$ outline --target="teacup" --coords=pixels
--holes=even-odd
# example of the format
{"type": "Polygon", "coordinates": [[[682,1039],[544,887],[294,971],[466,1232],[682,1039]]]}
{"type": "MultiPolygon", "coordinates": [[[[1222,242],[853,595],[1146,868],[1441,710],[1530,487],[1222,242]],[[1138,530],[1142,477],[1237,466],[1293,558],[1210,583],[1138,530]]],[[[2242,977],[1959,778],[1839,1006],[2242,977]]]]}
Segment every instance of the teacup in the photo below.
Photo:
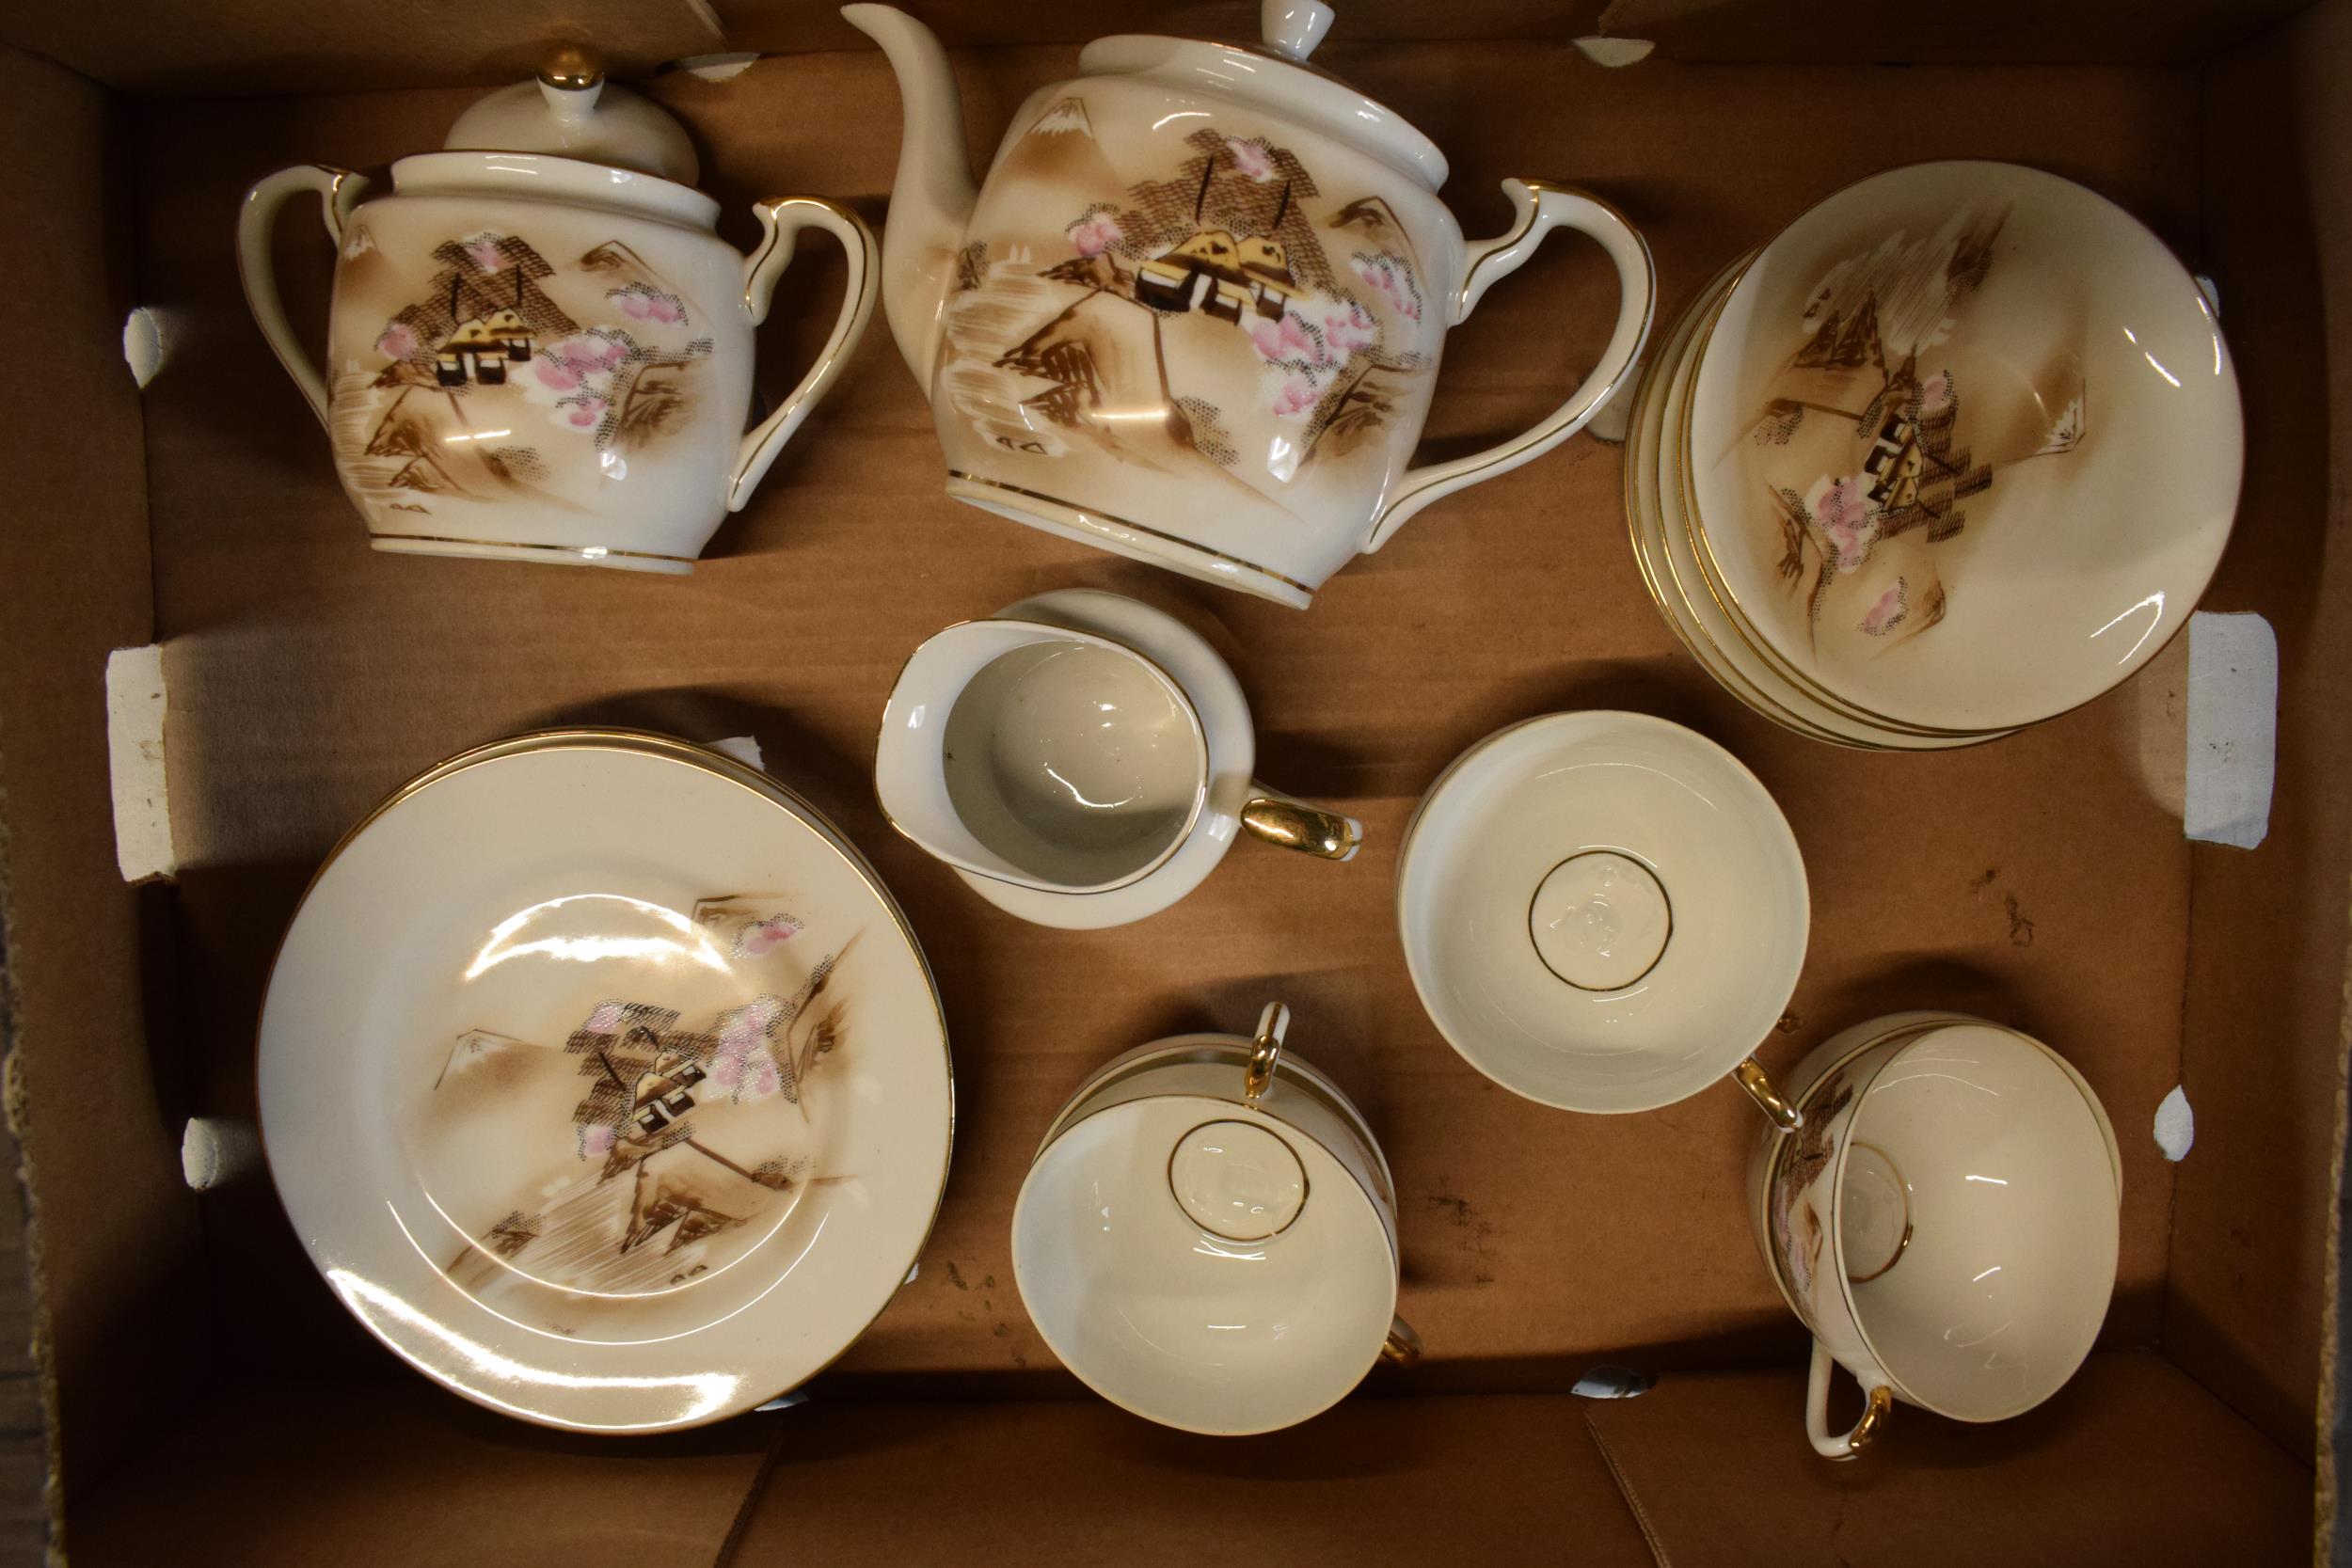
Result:
{"type": "Polygon", "coordinates": [[[1785,1082],[1804,1117],[1801,1132],[1764,1133],[1750,1161],[1751,1217],[1759,1248],[1784,1297],[1815,1336],[1804,1421],[1811,1445],[1826,1458],[1848,1459],[1870,1446],[1898,1399],[1955,1419],[1979,1423],[2013,1418],[2055,1394],[2089,1354],[2105,1318],[2118,1262],[2121,1167],[2112,1128],[2090,1085],[2052,1050],[2031,1037],[1965,1015],[1912,1011],[1849,1028],[1816,1049],[1785,1082]],[[1825,1407],[1833,1363],[1847,1368],[1866,1392],[1865,1413],[1848,1432],[1830,1431],[1825,1407]]]}
{"type": "Polygon", "coordinates": [[[1012,912],[1048,925],[1114,926],[1158,911],[1195,886],[1241,832],[1335,861],[1352,858],[1362,835],[1355,820],[1298,801],[1248,778],[1255,747],[1237,681],[1203,641],[1160,612],[1108,594],[1052,594],[1033,611],[952,625],[919,646],[901,672],[886,705],[874,766],[878,798],[892,825],[1012,912]],[[1116,630],[1096,630],[1081,623],[1106,615],[1116,630]]]}
{"type": "Polygon", "coordinates": [[[1238,1436],[1295,1425],[1343,1399],[1378,1359],[1417,1360],[1419,1338],[1394,1315],[1399,1281],[1394,1180],[1360,1113],[1328,1079],[1282,1051],[1289,1011],[1279,1002],[1264,1008],[1253,1037],[1206,1033],[1161,1040],[1120,1055],[1093,1073],[1051,1123],[1022,1187],[1011,1225],[1015,1280],[1038,1331],[1072,1372],[1110,1402],[1166,1426],[1238,1436]]]}

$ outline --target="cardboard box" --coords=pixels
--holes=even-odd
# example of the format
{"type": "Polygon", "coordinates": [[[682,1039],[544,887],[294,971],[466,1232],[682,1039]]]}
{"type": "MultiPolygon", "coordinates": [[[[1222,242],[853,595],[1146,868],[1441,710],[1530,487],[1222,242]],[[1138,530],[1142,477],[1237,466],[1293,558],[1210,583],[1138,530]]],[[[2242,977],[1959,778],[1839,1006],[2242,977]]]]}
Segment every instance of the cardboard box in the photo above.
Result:
{"type": "MultiPolygon", "coordinates": [[[[653,89],[694,131],[738,243],[755,196],[803,190],[848,199],[879,227],[898,144],[897,95],[882,57],[805,0],[526,0],[497,7],[138,0],[0,15],[0,264],[24,333],[0,393],[1,768],[8,1103],[24,1157],[53,1522],[77,1563],[931,1561],[952,1554],[1170,1563],[1231,1545],[1288,1561],[2288,1561],[2330,1544],[2332,1345],[2352,765],[2352,0],[1900,8],[1737,1],[1352,3],[1319,60],[1406,113],[1453,157],[1447,198],[1472,233],[1501,228],[1504,175],[1572,179],[1620,204],[1649,236],[1669,309],[1724,261],[1849,180],[1903,161],[1970,155],[2035,163],[2110,195],[2216,278],[2246,399],[2249,466],[2237,532],[2206,607],[2267,616],[2281,643],[2280,742],[2269,838],[2253,852],[2185,843],[2178,817],[2183,650],[2105,700],[2008,740],[1960,754],[1866,757],[1804,743],[1751,716],[1682,655],[1645,597],[1626,543],[1615,451],[1586,440],[1443,503],[1294,613],[989,519],[943,497],[930,415],[882,329],[697,572],[683,580],[373,555],[336,485],[324,439],[245,312],[230,247],[236,198],[257,175],[296,161],[368,167],[429,146],[481,87],[525,73],[544,39],[578,37],[631,69],[732,48],[772,52],[728,81],[663,74],[653,89]],[[342,829],[418,768],[501,734],[574,720],[761,739],[769,764],[863,846],[911,911],[946,997],[962,1111],[948,1196],[917,1276],[806,1404],[672,1439],[599,1443],[503,1421],[413,1377],[342,1314],[261,1180],[192,1196],[174,1158],[186,1116],[252,1114],[252,1033],[269,956],[310,873],[342,829]],[[1753,1253],[1740,1192],[1754,1110],[1729,1086],[1645,1117],[1576,1117],[1515,1100],[1454,1057],[1416,1006],[1391,922],[1394,847],[1412,801],[1452,755],[1507,721],[1578,705],[1656,710],[1724,741],[1784,802],[1807,858],[1817,912],[1809,965],[1768,1066],[1877,1011],[1950,1005],[2026,1027],[2070,1055],[2109,1107],[2124,1149],[2122,1275],[2100,1354],[2049,1406],[1996,1430],[1898,1410],[1880,1452],[1842,1468],[1815,1461],[1799,1432],[1804,1339],[1753,1253]],[[1161,1433],[1092,1400],[1055,1365],[1018,1305],[1006,1243],[1012,1196],[1045,1117],[1093,1064],[1157,1035],[1242,1025],[1278,996],[1295,1010],[1293,1040],[1359,1101],[1387,1146],[1401,1187],[1406,1311],[1432,1353],[1300,1430],[1230,1443],[1161,1433]],[[1231,657],[1257,710],[1264,774],[1365,819],[1369,847],[1346,867],[1243,849],[1176,910],[1120,931],[1050,932],[999,916],[882,824],[866,778],[875,721],[904,653],[939,626],[1064,584],[1118,587],[1184,614],[1231,657]],[[103,663],[109,648],[162,641],[176,882],[125,887],[110,832],[103,663]],[[131,307],[161,322],[163,369],[142,394],[116,348],[131,307]],[[1661,1374],[1641,1400],[1588,1402],[1568,1390],[1604,1359],[1661,1374]],[[2175,1084],[2196,1108],[2195,1148],[2169,1164],[2148,1129],[2175,1084]],[[1603,70],[1568,41],[1601,30],[1660,42],[1642,64],[1603,70]]],[[[1601,344],[1608,280],[1597,251],[1560,245],[1490,296],[1452,340],[1426,450],[1448,456],[1534,420],[1601,344]]],[[[1076,40],[1124,28],[1249,37],[1255,13],[1231,0],[1001,8],[942,0],[919,9],[954,41],[978,156],[1028,90],[1073,70],[1076,40]]],[[[828,319],[840,264],[813,246],[781,289],[761,383],[787,387],[828,319]]],[[[280,236],[291,310],[323,339],[327,257],[308,222],[280,236]]]]}

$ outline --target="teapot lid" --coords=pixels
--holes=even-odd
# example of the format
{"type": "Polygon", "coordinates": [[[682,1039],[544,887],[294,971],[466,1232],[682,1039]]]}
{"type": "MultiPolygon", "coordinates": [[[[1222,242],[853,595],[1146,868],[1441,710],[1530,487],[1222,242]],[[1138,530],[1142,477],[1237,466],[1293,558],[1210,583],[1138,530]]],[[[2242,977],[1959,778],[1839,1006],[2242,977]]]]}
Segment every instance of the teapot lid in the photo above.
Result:
{"type": "Polygon", "coordinates": [[[1096,40],[1082,50],[1079,69],[1086,74],[1172,74],[1195,78],[1195,87],[1252,103],[1361,148],[1421,178],[1434,192],[1448,176],[1447,160],[1432,141],[1396,113],[1308,59],[1329,30],[1336,12],[1323,0],[1261,0],[1262,43],[1228,43],[1146,35],[1116,35],[1096,40]]]}
{"type": "Polygon", "coordinates": [[[698,158],[682,127],[671,115],[646,98],[605,82],[600,60],[583,49],[566,44],[552,52],[534,80],[498,89],[473,103],[455,120],[443,143],[444,150],[544,153],[630,169],[692,186],[699,173],[698,158]]]}

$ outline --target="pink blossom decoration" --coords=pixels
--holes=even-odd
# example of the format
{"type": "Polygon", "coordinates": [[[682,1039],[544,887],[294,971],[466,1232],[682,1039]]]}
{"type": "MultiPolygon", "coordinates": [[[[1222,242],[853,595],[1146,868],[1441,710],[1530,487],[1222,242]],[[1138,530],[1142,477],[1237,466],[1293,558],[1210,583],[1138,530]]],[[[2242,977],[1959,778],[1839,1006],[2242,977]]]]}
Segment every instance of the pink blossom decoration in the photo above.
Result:
{"type": "Polygon", "coordinates": [[[568,361],[550,352],[537,356],[533,361],[534,374],[545,387],[560,391],[568,391],[577,388],[581,382],[581,372],[568,361]]]}
{"type": "Polygon", "coordinates": [[[764,1098],[779,1091],[782,1083],[773,1058],[765,1048],[766,1037],[781,1014],[782,1005],[773,997],[764,997],[723,1018],[709,1072],[719,1085],[733,1092],[733,1098],[764,1098]]]}
{"type": "Polygon", "coordinates": [[[1884,590],[1860,622],[1860,629],[1870,636],[1883,636],[1901,616],[1904,604],[1904,580],[1899,577],[1896,583],[1884,590]]]}
{"type": "Polygon", "coordinates": [[[580,1156],[584,1159],[593,1159],[606,1154],[617,1139],[617,1128],[610,1124],[594,1124],[580,1128],[579,1137],[580,1156]]]}
{"type": "Polygon", "coordinates": [[[416,333],[406,323],[394,322],[389,325],[376,342],[377,352],[394,361],[407,360],[417,353],[420,345],[416,333]]]}
{"type": "Polygon", "coordinates": [[[467,255],[485,273],[495,273],[501,270],[505,261],[501,247],[503,237],[486,230],[465,238],[463,243],[467,255]]]}
{"type": "Polygon", "coordinates": [[[1422,304],[1406,266],[1400,259],[1384,252],[1377,255],[1358,255],[1351,260],[1354,269],[1366,285],[1387,299],[1397,313],[1408,321],[1422,320],[1422,304]]]}
{"type": "Polygon", "coordinates": [[[1228,138],[1225,144],[1238,171],[1252,182],[1262,183],[1271,182],[1277,176],[1278,171],[1270,153],[1262,143],[1235,138],[1228,138]]]}
{"type": "Polygon", "coordinates": [[[1275,322],[1259,322],[1250,328],[1250,340],[1264,358],[1278,362],[1301,356],[1314,361],[1322,358],[1322,351],[1309,335],[1301,318],[1293,309],[1275,322]]]}
{"type": "Polygon", "coordinates": [[[1120,226],[1110,213],[1099,212],[1090,214],[1069,227],[1066,232],[1079,257],[1089,259],[1103,255],[1126,238],[1120,226]]]}
{"type": "Polygon", "coordinates": [[[1341,357],[1373,347],[1378,342],[1379,334],[1376,323],[1360,305],[1350,303],[1327,314],[1322,325],[1325,343],[1341,357]]]}
{"type": "Polygon", "coordinates": [[[800,933],[803,927],[802,922],[788,913],[780,913],[747,926],[739,936],[736,944],[739,953],[752,957],[763,956],[800,933]]]}
{"type": "Polygon", "coordinates": [[[674,296],[661,293],[643,284],[632,284],[623,289],[614,291],[609,296],[617,301],[625,314],[635,320],[670,324],[681,323],[685,318],[683,304],[674,296]]]}
{"type": "Polygon", "coordinates": [[[618,1033],[624,1014],[623,1006],[620,1002],[608,1000],[598,1005],[593,1011],[584,1026],[586,1032],[603,1034],[618,1033]]]}
{"type": "Polygon", "coordinates": [[[1939,412],[1951,403],[1953,394],[1951,372],[1947,370],[1938,372],[1923,381],[1920,387],[1920,410],[1922,415],[1939,412]]]}
{"type": "Polygon", "coordinates": [[[1319,390],[1311,379],[1305,376],[1295,375],[1288,378],[1275,393],[1271,405],[1272,412],[1278,417],[1287,419],[1300,419],[1314,407],[1319,400],[1319,390]]]}
{"type": "Polygon", "coordinates": [[[610,405],[606,399],[592,394],[568,402],[568,422],[574,427],[583,429],[595,427],[610,405]]]}
{"type": "Polygon", "coordinates": [[[1831,481],[1812,503],[1813,514],[1831,544],[1839,572],[1852,572],[1864,562],[1876,533],[1875,519],[1858,477],[1849,475],[1831,481]]]}

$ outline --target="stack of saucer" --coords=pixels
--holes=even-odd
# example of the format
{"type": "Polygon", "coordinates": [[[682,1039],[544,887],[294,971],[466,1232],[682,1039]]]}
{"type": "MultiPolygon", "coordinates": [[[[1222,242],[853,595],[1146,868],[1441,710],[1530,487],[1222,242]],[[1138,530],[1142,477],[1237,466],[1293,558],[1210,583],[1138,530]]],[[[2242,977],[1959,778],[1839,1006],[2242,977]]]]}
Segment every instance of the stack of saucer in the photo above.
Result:
{"type": "Polygon", "coordinates": [[[2076,707],[2114,687],[2159,651],[2192,611],[2226,545],[2242,469],[2243,434],[2232,361],[2204,294],[2160,241],[2121,209],[2068,182],[2012,165],[1957,161],[1900,168],[1848,187],[1714,277],[1664,338],[1636,391],[1626,447],[1626,502],[1639,569],[1672,629],[1712,675],[1757,712],[1813,738],[1866,749],[1931,750],[1976,744],[2076,707]]]}

